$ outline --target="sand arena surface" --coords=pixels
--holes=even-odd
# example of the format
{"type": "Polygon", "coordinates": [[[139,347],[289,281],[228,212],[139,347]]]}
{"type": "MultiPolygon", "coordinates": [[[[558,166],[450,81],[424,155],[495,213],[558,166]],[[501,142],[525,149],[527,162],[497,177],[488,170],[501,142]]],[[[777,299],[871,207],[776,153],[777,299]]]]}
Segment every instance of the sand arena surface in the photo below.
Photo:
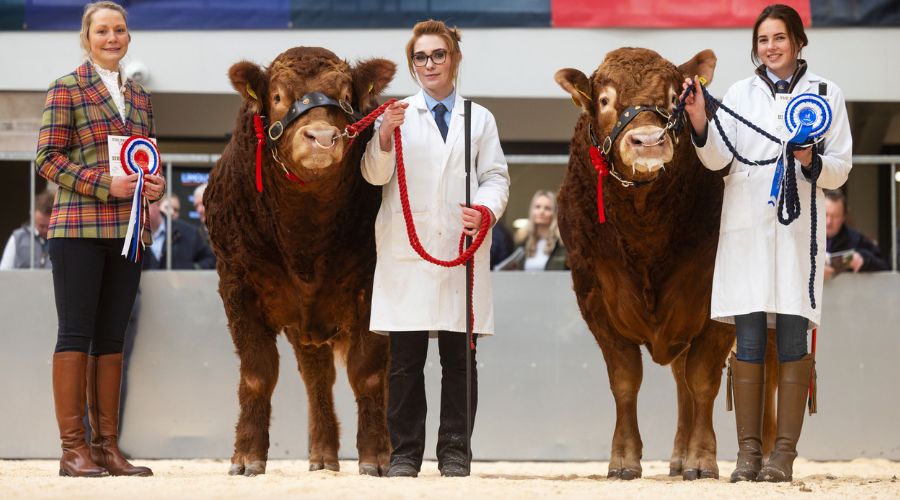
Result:
{"type": "Polygon", "coordinates": [[[141,460],[133,463],[152,467],[156,475],[150,478],[120,478],[82,479],[58,477],[58,460],[0,461],[0,498],[52,498],[80,499],[119,498],[130,500],[149,498],[191,498],[195,499],[311,497],[335,499],[384,498],[396,499],[411,498],[566,498],[681,498],[695,500],[699,497],[716,498],[778,498],[786,496],[808,498],[900,498],[900,463],[881,459],[859,459],[848,462],[812,462],[800,459],[795,463],[794,482],[778,484],[751,483],[729,484],[727,480],[735,462],[719,462],[722,479],[687,482],[668,477],[668,463],[659,461],[643,461],[644,478],[632,481],[606,480],[606,462],[477,462],[473,468],[474,476],[467,478],[440,478],[435,462],[425,462],[419,479],[359,477],[355,461],[341,461],[342,472],[307,472],[308,463],[301,460],[270,460],[267,475],[251,478],[227,476],[228,460],[141,460]]]}

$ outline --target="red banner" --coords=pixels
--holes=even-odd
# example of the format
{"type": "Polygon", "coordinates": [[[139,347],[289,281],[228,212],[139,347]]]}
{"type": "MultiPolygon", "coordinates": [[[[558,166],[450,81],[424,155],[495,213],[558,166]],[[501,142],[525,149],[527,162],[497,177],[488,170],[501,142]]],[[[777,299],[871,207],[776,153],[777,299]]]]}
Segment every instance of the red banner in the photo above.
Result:
{"type": "MultiPolygon", "coordinates": [[[[671,28],[752,27],[759,13],[767,6],[775,2],[770,0],[571,0],[551,0],[552,27],[588,28],[611,27],[646,28],[671,28]]],[[[811,22],[810,0],[780,0],[780,2],[789,5],[798,11],[805,26],[809,26],[811,22]]]]}

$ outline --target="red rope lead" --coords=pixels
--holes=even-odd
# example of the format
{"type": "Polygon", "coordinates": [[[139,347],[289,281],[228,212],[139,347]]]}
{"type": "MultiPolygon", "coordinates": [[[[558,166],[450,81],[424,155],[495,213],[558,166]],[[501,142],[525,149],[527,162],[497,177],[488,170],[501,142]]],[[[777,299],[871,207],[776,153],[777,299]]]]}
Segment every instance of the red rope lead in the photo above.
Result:
{"type": "MultiPolygon", "coordinates": [[[[434,264],[444,267],[453,267],[465,264],[469,259],[473,261],[470,279],[471,286],[468,291],[472,305],[470,328],[474,336],[474,256],[486,237],[491,223],[491,212],[487,207],[480,205],[472,206],[482,214],[481,225],[472,244],[464,252],[465,232],[461,235],[458,249],[459,255],[451,260],[441,260],[430,255],[421,244],[415,228],[409,201],[402,147],[401,133],[399,127],[394,130],[394,139],[396,151],[397,173],[401,204],[409,241],[411,246],[422,259],[434,264]]],[[[470,347],[473,351],[475,346],[472,338],[469,338],[470,347]]]]}
{"type": "Polygon", "coordinates": [[[591,147],[589,150],[591,160],[594,167],[598,173],[597,196],[598,223],[605,223],[606,219],[605,215],[603,199],[603,193],[602,188],[603,178],[609,174],[609,164],[606,158],[598,147],[591,147]]]}
{"type": "Polygon", "coordinates": [[[258,113],[253,115],[255,134],[257,139],[256,158],[256,188],[259,193],[263,192],[262,175],[262,151],[265,143],[264,128],[261,117],[258,113]]]}

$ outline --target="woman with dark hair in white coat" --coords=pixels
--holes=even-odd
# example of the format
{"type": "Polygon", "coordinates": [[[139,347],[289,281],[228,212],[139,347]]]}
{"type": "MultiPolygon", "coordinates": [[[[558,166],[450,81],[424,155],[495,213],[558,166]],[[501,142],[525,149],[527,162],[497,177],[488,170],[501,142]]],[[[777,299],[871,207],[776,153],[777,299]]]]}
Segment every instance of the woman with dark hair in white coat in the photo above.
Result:
{"type": "MultiPolygon", "coordinates": [[[[361,165],[363,177],[372,184],[384,186],[383,200],[376,221],[377,262],[375,271],[370,330],[391,336],[391,357],[388,405],[388,424],[392,448],[389,476],[415,477],[420,469],[424,450],[426,407],[424,373],[429,337],[437,336],[443,373],[437,450],[438,466],[443,476],[468,476],[472,455],[467,451],[466,378],[466,299],[466,273],[464,267],[444,268],[423,260],[410,246],[401,207],[392,134],[400,127],[412,217],[422,246],[436,258],[449,260],[457,256],[461,232],[474,236],[481,225],[482,212],[463,206],[466,190],[463,98],[456,92],[455,83],[462,55],[459,47],[460,33],[439,21],[430,20],[416,24],[405,52],[411,76],[423,87],[420,92],[390,106],[377,124],[378,130],[369,143],[361,165]]],[[[492,225],[502,214],[508,201],[509,177],[494,118],[487,109],[472,103],[472,203],[489,208],[492,225]]],[[[489,257],[491,240],[490,231],[474,257],[474,336],[493,335],[493,315],[489,257]]],[[[468,419],[474,420],[477,397],[477,375],[474,349],[471,367],[472,406],[468,419]]]]}
{"type": "MultiPolygon", "coordinates": [[[[815,205],[817,251],[815,273],[811,278],[811,211],[813,164],[812,146],[794,150],[796,187],[802,207],[798,218],[786,226],[777,220],[777,209],[768,204],[776,165],[748,165],[733,156],[717,127],[708,126],[704,98],[699,85],[688,79],[683,87],[694,85],[695,92],[686,98],[686,108],[693,128],[695,149],[707,169],[718,170],[731,166],[726,178],[711,306],[712,318],[736,324],[737,352],[730,361],[734,384],[733,392],[739,445],[737,464],[730,481],[790,481],[814,364],[814,355],[807,352],[807,332],[820,324],[825,244],[825,217],[823,189],[836,189],[846,181],[851,167],[852,140],[843,96],[839,86],[811,72],[799,53],[808,42],[799,13],[785,5],[770,5],[763,10],[754,25],[751,58],[758,66],[754,76],[733,84],[725,95],[722,103],[768,132],[776,132],[780,123],[776,94],[825,94],[834,115],[820,151],[821,169],[816,181],[815,205]],[[776,328],[780,367],[777,404],[777,436],[774,450],[763,468],[761,442],[767,326],[776,328]]],[[[754,162],[779,156],[781,147],[720,110],[716,111],[725,135],[741,156],[754,162]]]]}

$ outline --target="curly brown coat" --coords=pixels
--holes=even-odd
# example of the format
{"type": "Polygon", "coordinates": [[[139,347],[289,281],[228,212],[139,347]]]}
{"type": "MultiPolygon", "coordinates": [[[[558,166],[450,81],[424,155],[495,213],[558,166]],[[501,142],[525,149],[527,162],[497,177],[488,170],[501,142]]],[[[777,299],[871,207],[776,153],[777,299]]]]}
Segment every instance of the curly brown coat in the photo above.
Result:
{"type": "Polygon", "coordinates": [[[641,135],[628,135],[628,131],[641,127],[662,132],[666,119],[649,112],[641,113],[620,134],[610,150],[614,168],[626,180],[647,182],[639,186],[626,187],[609,175],[602,184],[607,221],[600,225],[597,220],[597,173],[590,160],[588,127],[591,122],[600,142],[610,133],[619,114],[628,106],[649,104],[672,110],[685,77],[700,74],[711,80],[716,58],[710,50],[702,52],[678,68],[651,50],[624,47],[609,53],[590,79],[576,69],[559,70],[557,81],[583,109],[571,141],[570,162],[559,196],[559,226],[566,245],[579,307],[606,360],[611,390],[616,401],[617,421],[611,448],[609,476],[629,479],[641,476],[642,443],[638,429],[636,403],[642,377],[641,345],[646,346],[654,362],[671,365],[678,389],[678,424],[670,467],[672,475],[683,474],[685,478],[717,477],[716,444],[711,415],[726,357],[735,337],[733,327],[710,320],[710,301],[723,191],[722,175],[705,169],[695,153],[687,130],[673,143],[673,136],[666,136],[672,157],[663,170],[643,172],[622,160],[642,152],[641,135]]]}
{"type": "Polygon", "coordinates": [[[346,359],[349,380],[358,402],[358,445],[360,472],[377,475],[387,464],[390,449],[385,419],[388,340],[368,331],[370,301],[375,260],[374,221],[381,199],[380,189],[363,181],[358,164],[371,130],[364,132],[347,152],[344,138],[333,136],[334,146],[330,149],[313,144],[325,134],[342,131],[351,119],[337,107],[313,108],[288,126],[275,148],[281,167],[270,150],[262,152],[263,193],[257,193],[255,181],[256,137],[253,125],[253,113],[267,114],[271,122],[282,118],[293,101],[314,90],[351,103],[355,109],[370,111],[396,71],[394,63],[378,58],[351,66],[324,48],[298,47],[285,51],[266,69],[242,60],[229,70],[230,81],[243,98],[230,141],[211,174],[204,199],[210,240],[217,257],[219,288],[240,365],[239,399],[241,410],[237,427],[231,474],[264,474],[268,451],[271,398],[278,376],[277,334],[283,331],[293,346],[309,399],[309,469],[338,469],[339,424],[334,410],[335,352],[346,359]],[[301,185],[287,179],[282,167],[305,182],[301,185]]]}

